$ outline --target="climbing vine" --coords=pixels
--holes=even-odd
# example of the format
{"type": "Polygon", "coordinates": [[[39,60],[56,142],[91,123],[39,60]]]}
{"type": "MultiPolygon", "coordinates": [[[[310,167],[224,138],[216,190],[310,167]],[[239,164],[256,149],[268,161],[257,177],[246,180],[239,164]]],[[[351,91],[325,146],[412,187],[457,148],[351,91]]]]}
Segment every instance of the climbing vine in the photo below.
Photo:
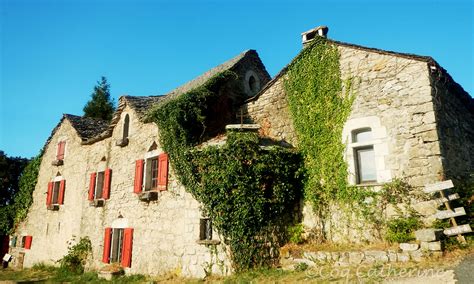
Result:
{"type": "Polygon", "coordinates": [[[299,201],[302,175],[300,171],[302,161],[300,155],[292,150],[276,146],[264,149],[259,146],[259,136],[255,133],[230,132],[225,145],[221,147],[209,147],[199,150],[194,147],[206,138],[207,122],[211,105],[215,103],[219,95],[219,86],[225,81],[236,77],[235,73],[226,71],[209,80],[205,85],[159,105],[149,113],[148,119],[157,123],[160,130],[160,142],[165,151],[170,155],[171,164],[181,182],[192,195],[203,204],[204,211],[212,220],[214,226],[223,237],[224,242],[229,246],[232,262],[236,271],[241,271],[256,267],[270,265],[278,250],[276,248],[287,232],[283,227],[292,221],[292,215],[295,204],[299,201]]]}
{"type": "Polygon", "coordinates": [[[285,81],[285,89],[298,140],[298,147],[303,154],[305,167],[308,174],[308,179],[305,185],[305,198],[313,204],[314,209],[319,210],[333,200],[346,200],[352,198],[350,189],[347,185],[347,166],[343,156],[344,150],[344,145],[341,139],[343,127],[350,113],[353,98],[350,94],[351,86],[351,79],[343,83],[340,76],[339,63],[339,53],[336,46],[329,44],[323,37],[316,37],[312,43],[303,50],[288,68],[287,77],[285,81]]]}
{"type": "Polygon", "coordinates": [[[15,219],[14,221],[16,225],[23,220],[27,215],[29,208],[33,201],[32,194],[35,188],[37,181],[42,158],[43,150],[39,155],[32,159],[25,168],[21,175],[19,183],[19,191],[16,195],[14,201],[15,215],[15,219]]]}

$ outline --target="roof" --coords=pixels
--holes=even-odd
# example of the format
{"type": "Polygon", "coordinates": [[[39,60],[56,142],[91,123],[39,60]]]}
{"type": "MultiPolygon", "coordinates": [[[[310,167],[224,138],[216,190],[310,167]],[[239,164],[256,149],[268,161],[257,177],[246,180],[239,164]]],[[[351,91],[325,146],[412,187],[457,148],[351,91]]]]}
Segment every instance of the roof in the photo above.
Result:
{"type": "Polygon", "coordinates": [[[91,144],[111,136],[114,128],[120,119],[122,111],[127,105],[137,113],[140,120],[144,122],[147,111],[160,102],[166,101],[179,96],[203,85],[210,79],[221,72],[232,69],[235,66],[244,58],[249,55],[257,55],[256,50],[247,50],[227,61],[211,69],[192,80],[174,89],[165,95],[159,96],[124,96],[120,97],[118,106],[110,123],[106,129],[92,137],[88,138],[83,144],[91,144]]]}
{"type": "Polygon", "coordinates": [[[246,50],[233,58],[211,69],[190,81],[174,89],[165,95],[168,100],[169,99],[173,98],[197,88],[203,85],[210,79],[220,73],[231,69],[245,57],[251,54],[257,54],[255,50],[246,50]]]}
{"type": "MultiPolygon", "coordinates": [[[[329,39],[324,39],[328,42],[339,46],[343,46],[365,51],[377,53],[385,55],[389,55],[398,57],[408,59],[430,63],[431,61],[435,65],[439,66],[433,58],[429,56],[423,56],[414,54],[389,51],[357,45],[329,39]]],[[[270,81],[254,96],[248,99],[247,102],[255,100],[277,81],[281,77],[287,73],[289,67],[298,59],[301,54],[301,50],[292,60],[289,64],[288,64],[270,81]]]]}
{"type": "Polygon", "coordinates": [[[81,139],[85,140],[95,136],[103,132],[108,127],[109,123],[103,120],[90,118],[88,117],[84,117],[68,114],[64,114],[65,118],[70,121],[71,124],[78,134],[81,139]]]}
{"type": "Polygon", "coordinates": [[[46,141],[41,151],[43,151],[45,148],[51,141],[53,137],[60,127],[63,122],[67,119],[71,124],[71,125],[75,130],[78,136],[82,141],[86,141],[91,138],[105,131],[109,124],[107,121],[85,117],[78,116],[70,114],[63,114],[62,118],[52,131],[50,135],[46,141]]]}

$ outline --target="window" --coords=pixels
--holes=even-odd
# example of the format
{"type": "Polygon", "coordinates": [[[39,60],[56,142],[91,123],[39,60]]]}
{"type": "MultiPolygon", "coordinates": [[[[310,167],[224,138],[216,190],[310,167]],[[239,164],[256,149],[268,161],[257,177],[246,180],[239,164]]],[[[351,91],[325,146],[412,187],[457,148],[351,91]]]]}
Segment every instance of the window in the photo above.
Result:
{"type": "Polygon", "coordinates": [[[111,169],[107,168],[105,171],[101,171],[96,173],[91,173],[90,178],[89,190],[88,199],[91,201],[101,199],[109,199],[110,195],[110,189],[112,173],[111,169]]]}
{"type": "Polygon", "coordinates": [[[65,152],[66,141],[61,141],[58,143],[56,159],[59,160],[64,160],[64,156],[65,152]]]}
{"type": "Polygon", "coordinates": [[[129,133],[129,116],[127,113],[124,119],[123,130],[123,134],[122,139],[124,140],[128,139],[129,133]]]}
{"type": "Polygon", "coordinates": [[[31,249],[32,240],[32,236],[26,235],[27,236],[23,236],[22,239],[21,243],[21,247],[27,249],[31,249]]]}
{"type": "Polygon", "coordinates": [[[132,250],[133,242],[133,228],[105,228],[104,242],[103,259],[101,260],[105,263],[120,263],[124,267],[131,267],[132,250]]]}
{"type": "Polygon", "coordinates": [[[130,119],[128,114],[126,114],[124,120],[122,132],[122,138],[117,140],[116,143],[117,146],[123,147],[128,145],[129,139],[128,140],[129,133],[129,129],[130,119]]]}
{"type": "Polygon", "coordinates": [[[200,235],[199,239],[202,240],[212,240],[212,222],[210,218],[201,218],[200,221],[200,235]]]}
{"type": "Polygon", "coordinates": [[[357,143],[354,149],[355,166],[356,174],[356,183],[359,184],[368,183],[377,181],[377,175],[375,163],[375,157],[374,148],[371,143],[372,139],[372,133],[370,128],[362,128],[352,132],[352,142],[357,143]]]}
{"type": "Polygon", "coordinates": [[[47,197],[46,204],[49,210],[55,208],[59,209],[59,207],[50,207],[48,206],[57,205],[61,205],[64,203],[65,185],[65,180],[57,177],[54,181],[48,183],[47,197]]]}
{"type": "Polygon", "coordinates": [[[140,193],[143,191],[160,191],[167,190],[168,176],[168,156],[165,152],[157,156],[149,158],[145,160],[136,160],[135,172],[134,193],[140,193]]]}

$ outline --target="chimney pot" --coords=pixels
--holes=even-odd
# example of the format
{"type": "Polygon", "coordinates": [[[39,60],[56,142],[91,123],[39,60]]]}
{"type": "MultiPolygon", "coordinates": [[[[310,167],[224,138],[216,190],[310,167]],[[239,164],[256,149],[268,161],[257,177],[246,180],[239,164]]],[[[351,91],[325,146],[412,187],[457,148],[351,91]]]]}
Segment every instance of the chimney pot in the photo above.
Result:
{"type": "Polygon", "coordinates": [[[302,43],[305,44],[311,41],[316,37],[314,36],[320,36],[326,38],[327,38],[328,28],[327,26],[319,26],[315,28],[302,33],[302,43]]]}

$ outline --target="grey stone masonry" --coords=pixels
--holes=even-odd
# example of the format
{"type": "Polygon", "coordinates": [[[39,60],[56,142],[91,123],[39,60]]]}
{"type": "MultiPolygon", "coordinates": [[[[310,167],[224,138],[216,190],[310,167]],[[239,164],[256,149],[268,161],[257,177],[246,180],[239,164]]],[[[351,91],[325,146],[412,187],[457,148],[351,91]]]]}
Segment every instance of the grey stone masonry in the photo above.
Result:
{"type": "Polygon", "coordinates": [[[442,235],[442,229],[423,229],[415,231],[415,236],[417,241],[426,242],[430,242],[439,240],[439,239],[442,235]]]}

